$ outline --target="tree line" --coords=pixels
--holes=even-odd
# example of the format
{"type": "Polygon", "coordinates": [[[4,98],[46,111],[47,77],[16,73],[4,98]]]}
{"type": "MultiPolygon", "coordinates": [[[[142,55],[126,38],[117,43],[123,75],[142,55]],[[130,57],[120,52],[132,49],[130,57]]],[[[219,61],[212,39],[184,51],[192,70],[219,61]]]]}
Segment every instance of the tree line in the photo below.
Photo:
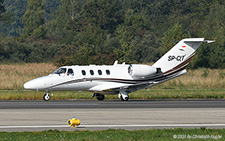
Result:
{"type": "Polygon", "coordinates": [[[49,0],[0,0],[0,62],[51,62],[59,66],[63,65],[112,64],[116,59],[120,62],[133,63],[145,63],[154,62],[158,59],[174,45],[173,41],[178,41],[184,38],[199,37],[203,37],[207,39],[216,40],[216,42],[209,45],[205,44],[201,45],[189,67],[192,68],[204,67],[211,68],[225,68],[225,5],[225,1],[221,0],[184,0],[180,1],[174,0],[163,0],[159,1],[155,0],[117,0],[113,1],[109,0],[57,0],[53,1],[49,0]]]}

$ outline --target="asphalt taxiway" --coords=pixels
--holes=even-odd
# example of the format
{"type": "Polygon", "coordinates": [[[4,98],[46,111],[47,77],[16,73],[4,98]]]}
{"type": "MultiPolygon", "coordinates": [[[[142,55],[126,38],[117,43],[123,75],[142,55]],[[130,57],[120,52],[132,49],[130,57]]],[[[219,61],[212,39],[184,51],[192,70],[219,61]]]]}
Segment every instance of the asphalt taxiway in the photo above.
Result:
{"type": "Polygon", "coordinates": [[[198,128],[202,127],[213,128],[225,128],[225,100],[131,100],[126,102],[118,100],[107,100],[103,101],[91,100],[65,100],[63,101],[47,101],[49,102],[41,101],[0,101],[0,131],[5,131],[9,132],[14,131],[38,131],[52,129],[73,131],[74,130],[93,130],[116,129],[136,130],[140,129],[163,128],[198,128]],[[70,128],[67,124],[67,120],[73,117],[75,117],[81,120],[81,125],[77,128],[70,128]]]}

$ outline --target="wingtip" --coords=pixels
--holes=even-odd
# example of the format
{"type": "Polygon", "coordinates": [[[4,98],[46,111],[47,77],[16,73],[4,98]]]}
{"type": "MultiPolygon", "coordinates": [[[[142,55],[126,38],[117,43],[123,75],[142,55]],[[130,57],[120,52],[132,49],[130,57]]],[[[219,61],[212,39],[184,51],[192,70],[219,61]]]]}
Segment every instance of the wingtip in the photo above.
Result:
{"type": "Polygon", "coordinates": [[[204,40],[208,43],[212,43],[216,41],[215,40],[204,40]]]}

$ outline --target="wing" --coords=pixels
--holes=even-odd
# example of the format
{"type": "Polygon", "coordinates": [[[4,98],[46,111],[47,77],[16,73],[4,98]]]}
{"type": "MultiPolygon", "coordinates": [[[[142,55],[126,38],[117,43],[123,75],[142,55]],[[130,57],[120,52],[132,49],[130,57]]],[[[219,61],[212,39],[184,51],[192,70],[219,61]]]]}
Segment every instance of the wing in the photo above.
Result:
{"type": "Polygon", "coordinates": [[[177,77],[182,75],[186,73],[187,72],[184,68],[184,70],[179,70],[176,72],[170,73],[172,74],[162,75],[158,76],[158,78],[153,78],[142,81],[144,80],[142,80],[133,84],[122,83],[110,82],[95,86],[89,89],[91,91],[100,92],[98,93],[113,94],[118,94],[121,90],[125,91],[129,94],[130,93],[141,89],[150,87],[161,83],[166,81],[177,77]]]}
{"type": "Polygon", "coordinates": [[[128,93],[129,93],[142,89],[146,87],[148,87],[154,83],[152,82],[146,82],[146,81],[141,83],[135,84],[129,84],[113,83],[104,84],[96,86],[95,86],[88,90],[93,91],[106,93],[111,92],[119,93],[119,91],[124,90],[128,93]]]}
{"type": "Polygon", "coordinates": [[[114,83],[105,83],[107,84],[103,84],[95,86],[89,89],[91,91],[95,91],[99,92],[104,91],[110,91],[114,89],[121,89],[127,86],[128,84],[114,83]]]}

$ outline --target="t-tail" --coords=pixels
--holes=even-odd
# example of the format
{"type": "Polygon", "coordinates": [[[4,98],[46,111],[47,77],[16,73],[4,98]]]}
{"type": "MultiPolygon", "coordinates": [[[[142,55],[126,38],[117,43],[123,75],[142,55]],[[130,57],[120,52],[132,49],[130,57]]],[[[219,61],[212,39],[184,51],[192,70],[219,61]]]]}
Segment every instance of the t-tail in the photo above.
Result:
{"type": "Polygon", "coordinates": [[[211,43],[215,41],[204,40],[204,38],[188,38],[180,41],[171,49],[164,55],[154,64],[153,63],[153,67],[160,68],[161,68],[162,74],[163,72],[165,76],[166,75],[183,70],[189,63],[196,52],[196,51],[203,41],[204,42],[211,43]]]}

